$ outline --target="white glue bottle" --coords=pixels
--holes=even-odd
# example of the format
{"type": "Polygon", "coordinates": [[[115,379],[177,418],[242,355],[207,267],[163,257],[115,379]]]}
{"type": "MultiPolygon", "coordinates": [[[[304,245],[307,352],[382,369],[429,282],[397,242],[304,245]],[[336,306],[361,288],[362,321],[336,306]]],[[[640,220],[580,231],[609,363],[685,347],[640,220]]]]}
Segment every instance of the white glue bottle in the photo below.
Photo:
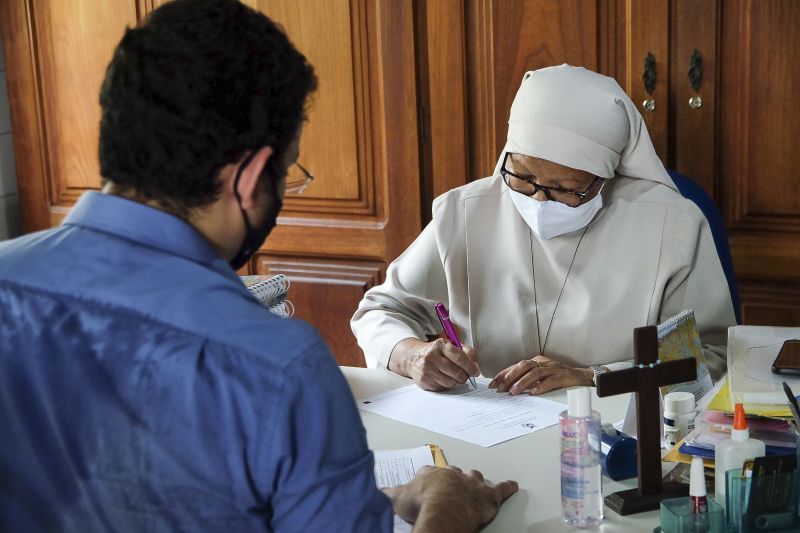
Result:
{"type": "Polygon", "coordinates": [[[689,392],[678,391],[669,393],[664,396],[664,409],[663,418],[664,440],[668,446],[675,446],[679,441],[687,436],[695,427],[695,420],[696,416],[695,405],[695,396],[689,392]]]}
{"type": "Polygon", "coordinates": [[[715,446],[715,499],[721,506],[726,507],[726,474],[729,470],[741,469],[746,460],[765,455],[765,445],[762,441],[749,438],[749,432],[742,403],[735,404],[734,423],[730,439],[724,439],[715,446]]]}
{"type": "Polygon", "coordinates": [[[587,386],[567,390],[568,409],[560,414],[561,442],[561,491],[562,515],[566,523],[574,527],[592,527],[600,524],[603,517],[603,503],[600,456],[601,428],[599,412],[591,410],[591,392],[587,386]]]}

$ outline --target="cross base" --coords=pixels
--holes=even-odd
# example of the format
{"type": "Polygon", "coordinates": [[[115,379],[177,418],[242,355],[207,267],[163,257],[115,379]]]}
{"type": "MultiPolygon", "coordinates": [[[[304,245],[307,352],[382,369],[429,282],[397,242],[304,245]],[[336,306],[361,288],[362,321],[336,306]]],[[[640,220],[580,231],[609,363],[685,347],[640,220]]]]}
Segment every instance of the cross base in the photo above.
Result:
{"type": "Polygon", "coordinates": [[[660,502],[667,499],[688,496],[689,489],[688,485],[675,482],[669,482],[661,484],[661,493],[642,495],[638,488],[621,491],[606,496],[604,500],[607,507],[608,507],[620,515],[624,516],[659,509],[660,502]]]}

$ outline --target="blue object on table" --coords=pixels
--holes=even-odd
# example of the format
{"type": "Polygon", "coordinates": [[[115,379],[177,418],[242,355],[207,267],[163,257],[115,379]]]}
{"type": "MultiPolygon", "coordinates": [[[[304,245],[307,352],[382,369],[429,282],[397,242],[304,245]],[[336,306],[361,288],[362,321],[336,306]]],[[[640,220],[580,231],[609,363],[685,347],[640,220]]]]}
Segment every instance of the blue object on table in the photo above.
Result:
{"type": "Polygon", "coordinates": [[[611,479],[616,480],[628,479],[637,476],[637,460],[636,456],[637,444],[637,440],[621,433],[610,434],[604,430],[601,433],[601,461],[603,473],[611,479]]]}

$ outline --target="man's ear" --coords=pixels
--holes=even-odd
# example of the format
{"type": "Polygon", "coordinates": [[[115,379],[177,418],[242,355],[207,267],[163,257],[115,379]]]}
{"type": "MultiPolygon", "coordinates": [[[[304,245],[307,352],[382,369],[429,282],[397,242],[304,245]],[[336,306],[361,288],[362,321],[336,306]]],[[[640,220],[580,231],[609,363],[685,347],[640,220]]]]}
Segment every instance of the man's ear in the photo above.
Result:
{"type": "Polygon", "coordinates": [[[264,146],[257,151],[252,157],[247,165],[243,170],[237,186],[235,183],[235,176],[238,171],[240,166],[247,160],[247,156],[243,157],[232,173],[231,184],[232,189],[235,185],[241,199],[241,208],[248,209],[253,207],[259,179],[261,176],[269,158],[273,155],[273,149],[269,146],[264,146]]]}

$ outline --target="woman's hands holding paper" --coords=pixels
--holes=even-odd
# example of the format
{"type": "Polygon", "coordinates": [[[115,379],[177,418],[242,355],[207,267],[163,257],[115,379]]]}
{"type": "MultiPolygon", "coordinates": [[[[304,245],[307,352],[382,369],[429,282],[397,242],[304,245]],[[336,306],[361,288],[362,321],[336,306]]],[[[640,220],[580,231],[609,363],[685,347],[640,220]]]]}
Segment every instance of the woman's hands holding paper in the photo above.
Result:
{"type": "Polygon", "coordinates": [[[381,489],[390,497],[395,512],[404,519],[415,524],[414,532],[436,533],[440,532],[461,531],[467,532],[476,531],[493,520],[503,502],[519,490],[516,481],[505,481],[492,485],[486,483],[481,472],[474,470],[465,475],[459,468],[452,466],[441,468],[426,466],[421,468],[414,479],[408,484],[395,487],[381,489]]]}
{"type": "Polygon", "coordinates": [[[571,367],[542,355],[530,359],[521,361],[499,372],[489,384],[489,388],[496,388],[498,392],[508,392],[513,395],[527,392],[532,395],[536,395],[562,388],[573,386],[593,386],[593,371],[589,368],[571,367]]]}
{"type": "Polygon", "coordinates": [[[409,338],[399,342],[392,351],[389,361],[389,369],[401,375],[412,378],[418,386],[424,390],[439,391],[448,390],[466,382],[470,376],[476,377],[481,373],[477,363],[477,353],[472,346],[463,345],[463,349],[459,349],[451,343],[441,338],[431,342],[425,342],[417,339],[409,338]]]}

